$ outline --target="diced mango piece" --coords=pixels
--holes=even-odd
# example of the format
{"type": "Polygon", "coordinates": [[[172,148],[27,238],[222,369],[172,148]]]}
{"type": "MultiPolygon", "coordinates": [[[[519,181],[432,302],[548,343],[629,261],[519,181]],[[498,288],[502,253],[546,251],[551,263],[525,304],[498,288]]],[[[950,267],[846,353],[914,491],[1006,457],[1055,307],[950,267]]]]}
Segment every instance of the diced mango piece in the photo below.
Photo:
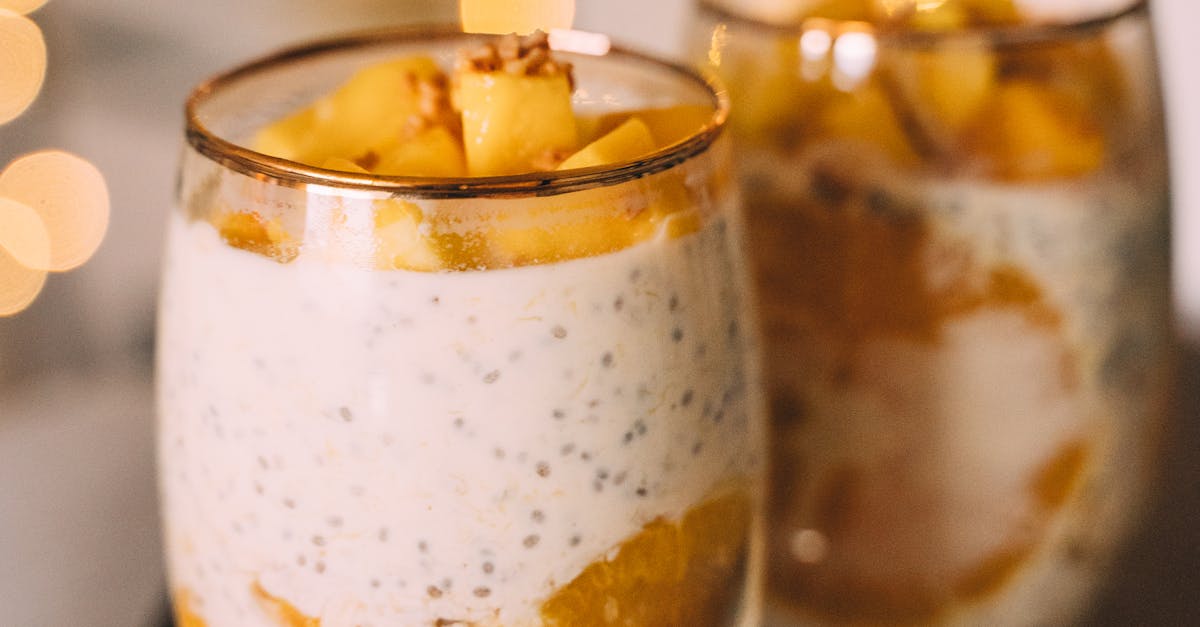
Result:
{"type": "Polygon", "coordinates": [[[942,153],[950,153],[958,148],[963,131],[975,121],[994,94],[998,78],[998,62],[996,57],[985,49],[950,47],[895,52],[888,61],[888,68],[897,96],[903,100],[898,103],[919,126],[920,133],[942,153]]]}
{"type": "Polygon", "coordinates": [[[882,89],[875,85],[868,85],[850,93],[840,94],[825,107],[819,119],[819,128],[823,136],[837,139],[858,141],[876,147],[898,165],[916,165],[920,157],[912,145],[899,117],[882,89]]]}
{"type": "Polygon", "coordinates": [[[442,268],[444,264],[433,243],[433,238],[427,226],[423,228],[424,215],[420,208],[413,203],[396,199],[375,201],[375,229],[377,266],[381,269],[402,269],[420,271],[434,271],[442,268]]]}
{"type": "Polygon", "coordinates": [[[379,147],[378,161],[370,170],[375,173],[385,175],[428,177],[460,177],[466,174],[465,160],[459,139],[446,128],[439,126],[430,126],[410,136],[379,147]]]}
{"type": "Polygon", "coordinates": [[[572,89],[567,74],[527,76],[501,72],[465,72],[459,76],[457,103],[462,113],[464,144],[468,171],[471,176],[497,176],[552,169],[564,158],[577,150],[577,130],[571,100],[572,89]]]}
{"type": "Polygon", "coordinates": [[[633,160],[653,152],[655,148],[655,141],[648,126],[639,117],[632,117],[616,128],[588,145],[564,161],[559,166],[559,170],[582,168],[633,160]]]}
{"type": "Polygon", "coordinates": [[[921,100],[918,106],[922,104],[929,106],[937,117],[957,132],[976,117],[994,91],[997,78],[997,63],[995,57],[987,50],[941,50],[917,53],[917,87],[921,100]]]}
{"type": "Polygon", "coordinates": [[[356,161],[371,151],[380,152],[380,147],[405,136],[405,130],[413,118],[421,115],[421,83],[445,84],[446,78],[434,61],[426,57],[408,57],[367,67],[359,71],[333,93],[320,99],[310,106],[263,129],[255,136],[254,149],[267,154],[318,166],[334,156],[356,161]]]}
{"type": "Polygon", "coordinates": [[[1009,51],[1004,57],[1003,73],[1009,76],[1025,78],[1040,84],[1051,90],[1086,104],[1106,124],[1119,124],[1126,117],[1125,108],[1131,104],[1128,100],[1130,86],[1126,78],[1128,69],[1121,66],[1121,62],[1102,35],[1082,39],[1009,51]]]}
{"type": "Polygon", "coordinates": [[[298,242],[294,241],[284,229],[277,219],[266,219],[256,212],[231,212],[218,214],[213,221],[221,237],[228,245],[268,257],[282,263],[290,262],[299,254],[298,242]]]}
{"type": "Polygon", "coordinates": [[[810,62],[801,58],[799,41],[793,36],[780,36],[773,44],[772,56],[766,59],[751,57],[736,59],[717,68],[723,79],[728,82],[733,103],[730,121],[740,137],[788,148],[801,142],[808,134],[811,122],[820,107],[833,93],[827,66],[822,61],[810,62]],[[807,66],[814,70],[815,76],[804,77],[807,66]]]}
{"type": "Polygon", "coordinates": [[[683,140],[699,132],[713,117],[712,107],[700,105],[679,105],[670,107],[617,112],[594,117],[579,117],[580,139],[592,141],[610,132],[634,117],[640,118],[648,128],[653,138],[655,149],[664,148],[683,140]]]}
{"type": "Polygon", "coordinates": [[[659,180],[647,185],[644,195],[602,188],[571,194],[566,205],[551,205],[538,212],[499,220],[497,228],[485,235],[490,245],[492,264],[503,266],[518,266],[567,260],[614,252],[659,236],[673,238],[693,233],[701,227],[702,219],[682,180],[671,173],[664,173],[659,180]]]}
{"type": "Polygon", "coordinates": [[[975,143],[982,156],[989,160],[988,168],[998,176],[1016,180],[1040,180],[1083,176],[1099,168],[1105,156],[1105,143],[1102,129],[1086,106],[1070,98],[1031,81],[1014,81],[1001,85],[987,110],[973,131],[975,143]]]}

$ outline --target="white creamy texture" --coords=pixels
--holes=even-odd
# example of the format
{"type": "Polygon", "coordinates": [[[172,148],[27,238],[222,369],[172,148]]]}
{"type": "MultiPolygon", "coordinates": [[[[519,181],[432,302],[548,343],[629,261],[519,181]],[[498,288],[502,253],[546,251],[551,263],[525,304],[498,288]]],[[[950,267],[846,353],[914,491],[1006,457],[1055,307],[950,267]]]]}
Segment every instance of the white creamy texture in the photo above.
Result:
{"type": "Polygon", "coordinates": [[[211,627],[275,625],[251,591],[255,583],[328,627],[351,625],[432,625],[438,618],[507,626],[534,625],[540,602],[658,516],[676,521],[689,509],[759,472],[758,437],[745,359],[740,270],[725,221],[716,221],[696,235],[641,244],[618,253],[548,265],[468,273],[377,272],[327,264],[301,256],[288,265],[226,246],[208,223],[188,224],[177,214],[172,220],[162,303],[160,345],[161,464],[172,586],[189,591],[193,608],[211,627]]]}

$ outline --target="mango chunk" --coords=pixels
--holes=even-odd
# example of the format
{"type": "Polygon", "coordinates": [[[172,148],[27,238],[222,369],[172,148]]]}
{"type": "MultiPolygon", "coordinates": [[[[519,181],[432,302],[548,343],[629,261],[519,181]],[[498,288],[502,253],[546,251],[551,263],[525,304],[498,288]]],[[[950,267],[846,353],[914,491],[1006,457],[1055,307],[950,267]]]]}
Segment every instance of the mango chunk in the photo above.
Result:
{"type": "MultiPolygon", "coordinates": [[[[447,78],[432,59],[418,56],[399,59],[367,67],[359,71],[333,93],[320,99],[310,106],[262,129],[255,137],[253,145],[257,151],[283,158],[318,166],[333,158],[341,158],[357,162],[373,152],[381,155],[385,149],[412,135],[414,124],[440,126],[453,136],[455,120],[436,111],[436,91],[447,87],[447,78]]],[[[451,113],[447,101],[444,113],[451,113]]]]}
{"type": "Polygon", "coordinates": [[[299,245],[283,228],[277,219],[266,219],[256,212],[230,212],[217,215],[213,220],[220,236],[228,245],[268,257],[281,263],[289,263],[299,254],[299,245]]]}
{"type": "Polygon", "coordinates": [[[487,233],[485,238],[490,245],[491,264],[502,266],[520,266],[594,256],[616,251],[659,237],[676,238],[698,231],[703,221],[698,209],[681,178],[671,173],[664,173],[659,180],[647,185],[644,194],[633,194],[601,188],[575,193],[563,204],[550,205],[529,214],[499,220],[497,228],[487,233]]]}
{"type": "Polygon", "coordinates": [[[582,168],[633,160],[653,152],[655,148],[655,141],[648,126],[638,117],[632,117],[610,132],[586,146],[560,164],[559,170],[582,168]]]}
{"type": "Polygon", "coordinates": [[[371,170],[374,173],[384,175],[426,177],[460,177],[466,174],[464,155],[458,138],[443,126],[431,126],[406,138],[396,140],[379,148],[378,160],[371,170]]]}
{"type": "Polygon", "coordinates": [[[592,141],[612,131],[634,117],[641,119],[645,124],[653,137],[655,149],[661,149],[683,140],[697,133],[711,120],[713,112],[711,107],[699,105],[677,105],[671,107],[644,109],[611,113],[590,117],[579,116],[579,133],[581,140],[592,141]]]}
{"type": "Polygon", "coordinates": [[[927,142],[931,152],[944,155],[954,154],[960,149],[963,132],[976,121],[993,96],[999,79],[999,63],[997,57],[986,49],[948,46],[921,50],[898,50],[888,61],[887,69],[897,106],[902,108],[915,124],[914,130],[927,142]]]}
{"type": "Polygon", "coordinates": [[[444,264],[433,242],[433,238],[424,222],[424,215],[420,208],[413,203],[396,199],[376,201],[375,212],[376,266],[385,270],[400,269],[429,272],[443,268],[444,264]]]}
{"type": "Polygon", "coordinates": [[[552,169],[567,155],[575,152],[577,145],[577,129],[571,101],[572,88],[567,74],[541,75],[519,75],[502,72],[465,72],[458,77],[457,103],[462,113],[463,137],[468,172],[472,176],[497,176],[552,169]]]}
{"type": "Polygon", "coordinates": [[[980,122],[973,130],[972,136],[981,155],[990,162],[985,165],[1000,177],[1015,180],[1041,180],[1082,176],[1094,171],[1101,166],[1105,156],[1105,143],[1102,129],[1090,111],[1081,103],[1035,82],[1018,80],[1001,85],[980,122]]]}
{"type": "Polygon", "coordinates": [[[877,85],[868,85],[854,92],[840,95],[832,100],[822,113],[818,122],[821,134],[826,137],[844,140],[849,140],[877,147],[897,165],[916,165],[919,161],[919,156],[909,139],[901,121],[886,94],[877,85]]]}

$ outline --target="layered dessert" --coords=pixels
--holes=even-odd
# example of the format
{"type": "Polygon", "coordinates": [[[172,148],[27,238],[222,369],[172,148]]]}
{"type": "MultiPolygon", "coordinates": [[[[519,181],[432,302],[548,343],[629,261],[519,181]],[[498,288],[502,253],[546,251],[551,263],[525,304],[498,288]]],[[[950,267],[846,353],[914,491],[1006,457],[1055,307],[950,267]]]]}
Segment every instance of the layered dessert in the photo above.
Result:
{"type": "MultiPolygon", "coordinates": [[[[554,54],[544,37],[475,40],[449,36],[431,56],[410,53],[364,64],[337,88],[246,137],[262,162],[306,173],[309,184],[226,168],[199,146],[185,156],[180,208],[171,219],[160,319],[160,456],[169,568],[177,620],[182,627],[627,625],[652,627],[753,625],[758,619],[758,481],[766,466],[740,237],[715,98],[705,85],[633,55],[608,59],[554,54]],[[679,82],[700,96],[639,99],[626,74],[679,82]],[[445,48],[470,43],[451,70],[445,48]],[[380,193],[369,186],[390,179],[395,185],[380,193]]],[[[386,55],[387,38],[337,51],[374,59],[386,55]]],[[[253,92],[254,71],[271,73],[270,62],[213,91],[253,92]]],[[[283,57],[321,56],[337,46],[283,57]]]]}
{"type": "Polygon", "coordinates": [[[751,242],[762,309],[773,432],[769,532],[769,590],[780,624],[891,624],[1002,625],[1067,624],[1079,617],[1146,496],[1167,399],[1169,360],[1168,232],[1165,160],[1149,28],[1143,7],[1076,25],[1056,24],[1007,0],[947,0],[943,2],[728,2],[708,10],[699,52],[730,82],[751,242]]]}

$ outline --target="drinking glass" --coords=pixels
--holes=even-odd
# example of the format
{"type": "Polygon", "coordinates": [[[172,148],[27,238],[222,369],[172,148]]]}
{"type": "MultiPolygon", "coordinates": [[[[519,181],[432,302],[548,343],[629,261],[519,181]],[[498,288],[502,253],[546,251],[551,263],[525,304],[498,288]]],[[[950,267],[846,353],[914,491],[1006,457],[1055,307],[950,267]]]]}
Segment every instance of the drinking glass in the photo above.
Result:
{"type": "Polygon", "coordinates": [[[1171,349],[1168,201],[1164,134],[1152,34],[1144,1],[1103,13],[1018,20],[1015,13],[993,15],[989,26],[962,26],[961,18],[987,10],[1012,11],[1011,2],[818,2],[714,0],[704,7],[693,34],[694,54],[727,79],[764,332],[765,374],[771,406],[771,486],[768,499],[769,599],[782,624],[1065,624],[1083,613],[1149,494],[1169,396],[1171,349]],[[905,27],[866,6],[882,11],[909,12],[905,27]]]}
{"type": "Polygon", "coordinates": [[[479,36],[426,30],[365,34],[289,50],[228,72],[201,85],[190,98],[177,209],[171,213],[161,303],[158,363],[160,468],[168,564],[177,621],[184,626],[343,625],[752,625],[758,616],[760,478],[765,469],[765,412],[755,384],[754,318],[750,315],[736,186],[730,176],[724,92],[692,72],[619,49],[560,54],[575,66],[577,110],[594,113],[637,108],[703,107],[707,121],[665,148],[637,161],[573,170],[484,178],[410,178],[326,170],[256,153],[246,147],[256,130],[329,92],[361,67],[419,52],[449,67],[459,49],[480,44],[479,36]]]}

